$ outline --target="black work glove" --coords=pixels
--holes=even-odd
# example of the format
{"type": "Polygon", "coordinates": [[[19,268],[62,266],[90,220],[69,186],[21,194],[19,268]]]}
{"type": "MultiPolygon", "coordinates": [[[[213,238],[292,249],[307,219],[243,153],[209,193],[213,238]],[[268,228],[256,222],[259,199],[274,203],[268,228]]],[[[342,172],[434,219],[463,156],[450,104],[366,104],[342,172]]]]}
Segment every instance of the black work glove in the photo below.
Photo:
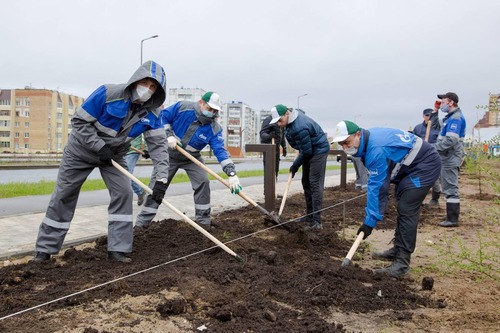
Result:
{"type": "Polygon", "coordinates": [[[357,234],[358,236],[360,232],[363,232],[364,234],[363,240],[365,240],[372,232],[373,228],[365,224],[364,224],[358,229],[357,234]]]}
{"type": "Polygon", "coordinates": [[[286,148],[283,148],[283,152],[282,156],[285,157],[286,157],[287,153],[287,152],[286,148]]]}
{"type": "Polygon", "coordinates": [[[115,156],[109,147],[110,146],[104,145],[97,153],[100,162],[106,165],[112,165],[112,158],[115,156]]]}
{"type": "Polygon", "coordinates": [[[154,186],[153,189],[152,195],[152,199],[159,204],[161,204],[164,197],[167,189],[167,185],[160,181],[156,181],[154,186]]]}
{"type": "Polygon", "coordinates": [[[271,132],[270,135],[271,140],[274,139],[275,139],[275,132],[271,132]]]}
{"type": "Polygon", "coordinates": [[[297,167],[293,165],[292,165],[289,170],[289,171],[292,175],[292,178],[294,178],[295,174],[298,170],[298,167],[297,167]]]}
{"type": "Polygon", "coordinates": [[[149,154],[148,150],[144,150],[143,153],[143,157],[144,159],[148,159],[150,158],[150,154],[149,154]]]}

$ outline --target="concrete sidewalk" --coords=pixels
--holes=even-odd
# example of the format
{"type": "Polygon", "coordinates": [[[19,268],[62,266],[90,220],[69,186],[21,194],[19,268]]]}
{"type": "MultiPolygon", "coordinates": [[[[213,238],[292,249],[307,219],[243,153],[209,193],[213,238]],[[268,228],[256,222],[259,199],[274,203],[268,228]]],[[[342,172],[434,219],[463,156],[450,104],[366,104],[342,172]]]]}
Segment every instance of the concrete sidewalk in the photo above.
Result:
{"type": "MultiPolygon", "coordinates": [[[[0,259],[32,254],[38,231],[39,226],[45,214],[45,212],[22,215],[17,215],[0,218],[0,259]]],[[[64,242],[64,246],[69,246],[87,241],[91,241],[100,236],[107,234],[107,204],[83,207],[77,207],[73,221],[64,242]]],[[[229,189],[222,189],[212,190],[211,195],[212,213],[216,214],[223,211],[240,208],[249,204],[239,196],[231,194],[229,189]]],[[[194,220],[194,206],[192,193],[182,195],[166,196],[165,200],[194,220]]],[[[245,186],[243,191],[249,198],[262,205],[264,201],[263,190],[263,184],[257,185],[245,186]]],[[[170,218],[180,220],[181,218],[162,204],[155,219],[160,220],[170,218]]],[[[325,188],[340,185],[340,175],[325,176],[325,188]]],[[[303,192],[299,178],[292,181],[289,191],[289,195],[303,192]]],[[[277,185],[277,193],[283,195],[287,181],[279,181],[277,185]]],[[[347,182],[355,180],[355,173],[348,169],[347,182]]],[[[134,221],[141,208],[134,202],[134,221]]],[[[248,209],[254,209],[251,205],[248,209]]]]}

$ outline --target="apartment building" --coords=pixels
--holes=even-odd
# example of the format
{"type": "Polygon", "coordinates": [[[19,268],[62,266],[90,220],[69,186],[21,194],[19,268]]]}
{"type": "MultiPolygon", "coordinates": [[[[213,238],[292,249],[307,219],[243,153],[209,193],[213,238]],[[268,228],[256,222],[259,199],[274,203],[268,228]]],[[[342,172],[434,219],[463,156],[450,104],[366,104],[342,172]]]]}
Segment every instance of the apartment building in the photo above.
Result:
{"type": "Polygon", "coordinates": [[[206,92],[204,89],[198,88],[187,88],[182,87],[178,88],[169,88],[168,101],[165,102],[165,106],[171,105],[179,101],[185,100],[188,101],[199,101],[206,92]]]}
{"type": "Polygon", "coordinates": [[[224,118],[222,119],[221,126],[224,122],[227,129],[227,135],[226,142],[228,149],[230,149],[232,155],[240,149],[240,156],[245,154],[245,144],[254,144],[259,143],[259,139],[258,139],[260,128],[259,120],[256,112],[248,105],[239,101],[232,101],[223,105],[224,118]]]}
{"type": "Polygon", "coordinates": [[[13,153],[53,153],[62,152],[71,131],[71,118],[84,101],[82,97],[75,96],[52,90],[42,89],[34,89],[28,86],[23,89],[0,89],[0,152],[13,153]]]}

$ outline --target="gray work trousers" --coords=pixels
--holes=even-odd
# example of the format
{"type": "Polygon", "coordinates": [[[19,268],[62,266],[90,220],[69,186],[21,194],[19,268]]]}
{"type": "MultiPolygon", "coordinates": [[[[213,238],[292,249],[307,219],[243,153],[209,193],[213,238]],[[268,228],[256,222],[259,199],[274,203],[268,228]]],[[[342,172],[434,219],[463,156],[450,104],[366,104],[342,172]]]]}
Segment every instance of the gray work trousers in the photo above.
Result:
{"type": "MultiPolygon", "coordinates": [[[[108,251],[132,252],[133,234],[133,194],[130,184],[130,179],[113,166],[101,165],[96,161],[92,163],[88,162],[79,156],[65,150],[59,169],[56,185],[48,206],[46,214],[41,223],[34,251],[55,254],[60,251],[74,215],[81,187],[94,168],[98,167],[110,194],[110,203],[108,207],[108,251]]],[[[126,169],[127,165],[123,157],[114,160],[126,169]]]]}
{"type": "Polygon", "coordinates": [[[306,205],[306,213],[310,216],[313,223],[321,223],[321,214],[323,195],[325,178],[327,157],[328,157],[328,153],[323,154],[314,155],[306,162],[302,166],[302,178],[301,182],[303,187],[306,205]]]}
{"type": "MultiPolygon", "coordinates": [[[[207,172],[191,161],[181,161],[176,159],[170,158],[170,162],[167,181],[167,186],[169,186],[173,178],[178,170],[181,169],[185,170],[190,180],[194,193],[195,213],[196,221],[200,224],[209,225],[211,222],[210,185],[207,172]]],[[[146,226],[153,220],[157,213],[159,206],[151,197],[151,195],[148,195],[136,220],[136,225],[142,226],[146,226]]],[[[154,187],[156,176],[156,172],[154,169],[151,179],[150,188],[154,187]]],[[[203,159],[201,157],[197,159],[203,163],[203,159]]]]}
{"type": "Polygon", "coordinates": [[[460,197],[458,183],[458,179],[459,167],[444,167],[444,165],[441,169],[441,178],[442,191],[446,199],[446,202],[455,203],[460,203],[460,197]]]}
{"type": "Polygon", "coordinates": [[[367,188],[368,176],[368,171],[362,161],[360,157],[357,157],[351,156],[351,159],[354,165],[355,170],[356,174],[356,179],[355,186],[356,188],[365,189],[367,188]]]}

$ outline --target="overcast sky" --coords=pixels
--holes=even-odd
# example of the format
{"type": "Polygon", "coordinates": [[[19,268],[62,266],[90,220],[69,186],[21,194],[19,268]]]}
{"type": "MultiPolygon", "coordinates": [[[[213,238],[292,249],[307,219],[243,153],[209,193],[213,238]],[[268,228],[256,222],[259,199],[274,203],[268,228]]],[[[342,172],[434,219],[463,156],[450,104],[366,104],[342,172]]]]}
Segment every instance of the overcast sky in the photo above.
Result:
{"type": "Polygon", "coordinates": [[[296,108],[298,95],[308,94],[300,98],[300,107],[331,134],[337,122],[344,119],[354,120],[362,127],[382,126],[407,129],[422,121],[422,110],[433,105],[437,93],[456,92],[468,124],[467,133],[483,114],[476,106],[488,104],[488,93],[500,93],[500,0],[426,0],[422,1],[380,0],[265,1],[173,0],[74,0],[17,0],[2,1],[0,27],[1,52],[0,57],[0,89],[22,88],[26,86],[58,90],[87,98],[100,84],[126,82],[140,64],[141,40],[153,35],[160,36],[143,43],[143,60],[153,59],[165,67],[167,78],[167,88],[196,87],[218,92],[224,101],[242,101],[256,110],[268,109],[279,103],[296,108]]]}

